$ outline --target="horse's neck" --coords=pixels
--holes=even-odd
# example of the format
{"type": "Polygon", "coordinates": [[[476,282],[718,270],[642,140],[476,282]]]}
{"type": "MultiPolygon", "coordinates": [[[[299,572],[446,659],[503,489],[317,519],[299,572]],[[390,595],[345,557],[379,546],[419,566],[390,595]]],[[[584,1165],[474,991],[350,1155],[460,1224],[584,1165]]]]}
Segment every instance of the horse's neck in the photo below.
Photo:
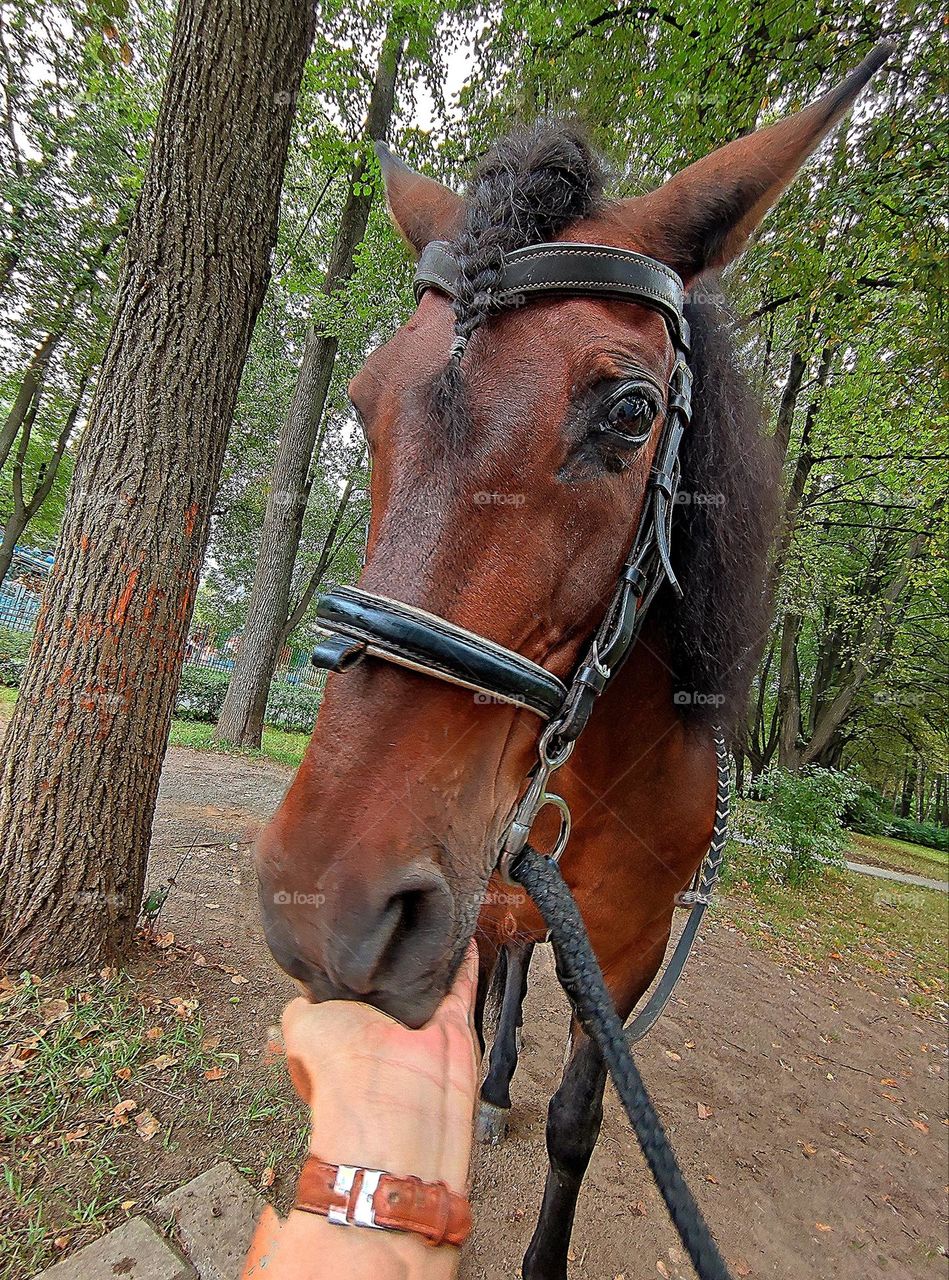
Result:
{"type": "Polygon", "coordinates": [[[687,871],[705,850],[715,805],[715,750],[711,730],[686,726],[673,700],[675,685],[660,624],[648,619],[641,637],[601,701],[570,762],[578,778],[578,814],[588,813],[607,842],[628,845],[633,832],[641,845],[674,848],[674,861],[681,859],[687,871]]]}
{"type": "Polygon", "coordinates": [[[661,754],[681,738],[682,723],[673,700],[673,674],[668,657],[668,646],[660,623],[653,616],[648,618],[626,662],[618,672],[604,696],[595,718],[602,746],[609,750],[617,773],[652,755],[661,754]]]}

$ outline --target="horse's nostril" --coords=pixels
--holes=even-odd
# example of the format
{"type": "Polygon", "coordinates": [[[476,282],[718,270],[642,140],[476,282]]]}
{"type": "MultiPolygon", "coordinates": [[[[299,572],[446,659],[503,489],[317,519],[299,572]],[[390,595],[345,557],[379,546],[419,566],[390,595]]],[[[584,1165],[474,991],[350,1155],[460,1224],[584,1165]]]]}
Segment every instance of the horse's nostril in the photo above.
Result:
{"type": "Polygon", "coordinates": [[[449,946],[453,922],[452,896],[444,876],[434,864],[416,863],[399,869],[384,886],[371,886],[361,879],[340,884],[324,933],[325,965],[328,976],[340,987],[360,996],[421,982],[440,965],[449,946]]]}

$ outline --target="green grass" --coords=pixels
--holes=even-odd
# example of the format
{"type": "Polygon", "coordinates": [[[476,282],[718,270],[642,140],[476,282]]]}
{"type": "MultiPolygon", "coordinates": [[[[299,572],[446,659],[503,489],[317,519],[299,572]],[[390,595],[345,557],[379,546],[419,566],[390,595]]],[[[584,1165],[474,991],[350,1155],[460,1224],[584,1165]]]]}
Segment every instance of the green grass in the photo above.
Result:
{"type": "Polygon", "coordinates": [[[261,749],[231,748],[218,742],[214,737],[215,726],[211,724],[175,719],[172,724],[169,740],[170,745],[184,746],[192,749],[214,751],[256,759],[266,758],[293,767],[299,765],[309,741],[309,734],[289,732],[265,726],[261,749]]]}
{"type": "Polygon", "coordinates": [[[857,966],[892,979],[905,1001],[925,1013],[934,1013],[945,995],[947,922],[945,896],[940,892],[867,877],[856,872],[829,870],[801,889],[770,882],[751,885],[737,877],[727,886],[717,911],[751,941],[781,955],[788,962],[807,971],[822,968],[832,961],[848,971],[857,966]]]}
{"type": "Polygon", "coordinates": [[[0,1278],[28,1275],[53,1261],[66,1241],[72,1250],[97,1236],[129,1215],[138,1195],[122,1176],[120,1167],[140,1159],[153,1167],[160,1149],[173,1145],[176,1126],[187,1101],[212,1088],[204,1072],[232,1073],[237,1056],[217,1049],[218,1037],[207,1040],[197,1000],[144,998],[130,979],[107,969],[98,977],[56,989],[27,974],[0,983],[0,1078],[0,1127],[5,1158],[0,1192],[0,1278]]]}
{"type": "MultiPolygon", "coordinates": [[[[184,746],[196,750],[205,750],[237,755],[252,759],[270,759],[293,768],[300,764],[309,741],[309,735],[305,733],[289,732],[265,726],[260,750],[227,747],[215,740],[214,733],[215,726],[207,723],[178,719],[174,719],[168,741],[170,745],[184,746]]],[[[0,686],[0,707],[5,705],[12,708],[17,698],[17,689],[0,686]]]]}
{"type": "Polygon", "coordinates": [[[949,880],[949,853],[887,836],[871,836],[850,832],[853,857],[858,860],[935,879],[949,880]]]}

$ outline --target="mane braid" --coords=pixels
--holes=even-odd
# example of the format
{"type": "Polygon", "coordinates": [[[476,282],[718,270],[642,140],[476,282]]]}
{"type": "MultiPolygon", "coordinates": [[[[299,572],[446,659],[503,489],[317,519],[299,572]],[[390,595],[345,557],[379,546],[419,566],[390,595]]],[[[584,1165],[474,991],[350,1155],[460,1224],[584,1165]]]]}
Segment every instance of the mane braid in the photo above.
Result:
{"type": "Polygon", "coordinates": [[[574,222],[594,214],[600,205],[606,174],[603,166],[577,126],[563,121],[541,119],[526,130],[515,132],[498,142],[475,169],[467,191],[464,222],[451,247],[459,268],[459,290],[454,302],[456,339],[448,365],[436,378],[432,389],[433,409],[446,426],[449,439],[458,440],[467,424],[460,360],[470,338],[492,313],[491,293],[500,283],[505,253],[550,239],[574,222]]]}
{"type": "MultiPolygon", "coordinates": [[[[732,338],[732,316],[721,303],[688,300],[685,312],[692,334],[693,418],[680,446],[681,480],[673,527],[671,562],[684,593],[680,601],[666,586],[654,605],[665,629],[680,712],[685,720],[733,727],[744,713],[748,690],[768,633],[770,618],[769,553],[777,517],[780,469],[773,442],[763,436],[760,404],[750,388],[732,338]]],[[[718,292],[717,282],[703,279],[702,294],[706,298],[718,292]]]]}

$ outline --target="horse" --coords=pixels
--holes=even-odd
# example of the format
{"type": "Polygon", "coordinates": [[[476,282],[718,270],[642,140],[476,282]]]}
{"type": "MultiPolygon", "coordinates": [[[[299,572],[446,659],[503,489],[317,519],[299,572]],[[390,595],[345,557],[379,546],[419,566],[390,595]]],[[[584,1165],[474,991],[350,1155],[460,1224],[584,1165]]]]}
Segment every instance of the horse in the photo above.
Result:
{"type": "MultiPolygon", "coordinates": [[[[694,408],[678,452],[679,500],[671,510],[670,581],[659,587],[628,658],[610,681],[558,782],[574,826],[559,866],[579,908],[617,1013],[628,1018],[662,966],[678,893],[690,882],[711,840],[716,796],[715,728],[736,723],[769,621],[767,584],[779,472],[731,336],[716,274],[733,261],[813,149],[841,119],[886,55],[877,50],[839,85],[799,113],[724,145],[640,198],[608,199],[605,169],[577,127],[543,120],[498,142],[476,168],[463,197],[378,148],[389,211],[416,256],[438,241],[454,263],[451,283],[430,270],[414,315],[369,358],[348,389],[371,452],[371,515],[360,597],[442,630],[453,644],[481,646],[566,683],[607,610],[645,507],[678,368],[669,326],[653,306],[562,286],[496,305],[506,262],[531,246],[577,248],[597,258],[647,261],[685,289],[694,408]]],[[[508,1089],[530,953],[547,933],[535,904],[498,873],[499,855],[538,754],[539,719],[516,697],[477,692],[441,667],[363,645],[345,674],[329,674],[320,714],[303,761],[255,852],[265,933],[275,959],[314,999],[363,999],[413,1027],[425,1023],[450,984],[472,935],[479,949],[478,1034],[493,973],[504,986],[499,1028],[484,1090],[489,1138],[510,1105],[508,1089]]],[[[540,1214],[522,1266],[526,1280],[563,1280],[579,1190],[600,1127],[605,1075],[600,1053],[573,1020],[562,1079],[549,1105],[546,1133],[549,1168],[540,1214]]],[[[557,840],[556,813],[542,810],[530,838],[542,850],[557,840]]]]}

